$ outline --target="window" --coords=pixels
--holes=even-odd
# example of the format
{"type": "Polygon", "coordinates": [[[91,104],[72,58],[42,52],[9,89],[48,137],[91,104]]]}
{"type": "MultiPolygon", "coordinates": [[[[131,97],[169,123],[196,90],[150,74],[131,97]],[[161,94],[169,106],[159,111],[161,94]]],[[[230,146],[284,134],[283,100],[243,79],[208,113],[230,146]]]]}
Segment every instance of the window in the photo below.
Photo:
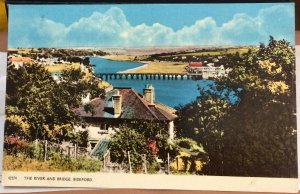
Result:
{"type": "Polygon", "coordinates": [[[106,124],[101,124],[100,126],[100,130],[107,130],[106,124]]]}
{"type": "Polygon", "coordinates": [[[96,143],[89,143],[91,144],[91,148],[94,149],[96,145],[96,143]]]}

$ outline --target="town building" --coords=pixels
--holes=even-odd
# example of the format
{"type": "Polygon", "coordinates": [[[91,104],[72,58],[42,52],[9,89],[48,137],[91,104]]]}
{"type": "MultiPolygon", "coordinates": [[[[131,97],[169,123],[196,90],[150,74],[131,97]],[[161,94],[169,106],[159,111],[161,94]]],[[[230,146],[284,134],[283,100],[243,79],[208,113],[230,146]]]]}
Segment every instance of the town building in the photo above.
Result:
{"type": "Polygon", "coordinates": [[[58,63],[59,61],[60,60],[56,57],[53,57],[49,58],[38,58],[38,63],[42,64],[43,65],[54,65],[58,63]]]}
{"type": "Polygon", "coordinates": [[[189,62],[188,69],[187,68],[188,72],[193,73],[197,73],[201,71],[203,66],[205,65],[201,62],[189,62]]]}
{"type": "Polygon", "coordinates": [[[174,139],[174,119],[176,118],[175,109],[161,103],[155,101],[155,93],[153,85],[146,85],[143,91],[143,95],[130,88],[115,88],[107,92],[105,99],[99,97],[92,99],[88,104],[85,100],[85,104],[75,110],[75,112],[82,120],[82,125],[75,128],[75,130],[80,131],[88,130],[89,136],[89,145],[88,150],[92,151],[102,140],[106,140],[108,139],[119,130],[121,125],[129,121],[134,121],[138,120],[159,122],[165,125],[168,130],[169,138],[170,140],[174,139]]]}
{"type": "Polygon", "coordinates": [[[225,69],[223,65],[217,66],[214,65],[214,63],[190,62],[187,68],[187,71],[192,74],[198,74],[202,75],[202,78],[205,79],[214,78],[218,77],[225,76],[229,73],[230,69],[225,69]]]}

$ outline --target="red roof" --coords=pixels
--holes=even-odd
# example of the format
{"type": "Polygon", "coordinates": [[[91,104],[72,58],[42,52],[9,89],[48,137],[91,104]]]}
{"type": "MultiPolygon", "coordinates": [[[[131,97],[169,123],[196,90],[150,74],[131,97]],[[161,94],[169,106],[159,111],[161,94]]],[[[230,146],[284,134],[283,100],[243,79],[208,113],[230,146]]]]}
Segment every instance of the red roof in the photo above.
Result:
{"type": "Polygon", "coordinates": [[[9,60],[12,62],[20,62],[31,63],[32,61],[33,60],[29,57],[14,57],[9,60]]]}
{"type": "MultiPolygon", "coordinates": [[[[130,88],[117,88],[117,89],[122,97],[122,112],[119,119],[130,119],[153,120],[158,120],[162,121],[169,120],[173,120],[177,117],[173,108],[169,107],[158,102],[154,103],[155,106],[152,105],[144,99],[142,95],[130,88]]],[[[115,118],[113,114],[113,108],[110,102],[112,97],[115,93],[115,89],[106,93],[106,99],[96,98],[89,103],[92,107],[93,111],[86,112],[84,106],[79,107],[75,111],[79,116],[84,117],[112,118],[115,118]]]]}
{"type": "Polygon", "coordinates": [[[202,67],[203,65],[203,63],[201,62],[190,62],[189,65],[189,67],[202,67]]]}

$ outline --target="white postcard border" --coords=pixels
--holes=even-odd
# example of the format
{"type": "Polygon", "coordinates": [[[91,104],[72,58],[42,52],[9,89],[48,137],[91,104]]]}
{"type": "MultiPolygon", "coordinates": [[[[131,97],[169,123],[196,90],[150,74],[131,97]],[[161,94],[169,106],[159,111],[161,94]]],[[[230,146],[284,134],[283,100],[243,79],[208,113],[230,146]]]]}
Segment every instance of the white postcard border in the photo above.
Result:
{"type": "Polygon", "coordinates": [[[114,173],[88,173],[84,172],[80,173],[76,172],[28,172],[8,171],[4,171],[2,178],[4,186],[17,186],[24,185],[39,187],[71,187],[102,188],[109,188],[144,189],[163,189],[186,190],[198,190],[231,191],[265,192],[296,193],[298,190],[297,179],[285,178],[269,178],[247,177],[233,177],[186,175],[166,175],[136,174],[114,173]]]}

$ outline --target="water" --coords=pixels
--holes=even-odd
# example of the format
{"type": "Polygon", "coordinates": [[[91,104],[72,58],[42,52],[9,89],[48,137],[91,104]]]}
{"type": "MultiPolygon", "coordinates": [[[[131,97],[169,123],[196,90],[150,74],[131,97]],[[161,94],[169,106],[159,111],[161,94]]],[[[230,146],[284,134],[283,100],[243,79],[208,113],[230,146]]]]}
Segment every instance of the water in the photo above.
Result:
{"type": "MultiPolygon", "coordinates": [[[[172,107],[175,107],[181,104],[182,105],[186,104],[196,99],[197,96],[199,96],[198,86],[202,88],[207,88],[209,85],[215,83],[210,80],[186,80],[188,79],[180,80],[182,79],[174,80],[153,80],[119,79],[113,79],[108,81],[115,87],[131,87],[136,91],[142,94],[144,88],[146,84],[152,84],[155,89],[155,100],[172,107]]],[[[91,64],[95,64],[95,73],[114,73],[119,71],[123,71],[131,68],[135,68],[144,64],[140,63],[127,61],[115,61],[107,59],[99,58],[91,58],[91,64]]]]}
{"type": "Polygon", "coordinates": [[[119,61],[107,59],[95,57],[91,57],[90,59],[90,63],[97,66],[94,67],[95,73],[114,73],[125,70],[138,67],[144,64],[141,64],[143,63],[128,61],[119,61]]]}
{"type": "Polygon", "coordinates": [[[146,84],[152,84],[155,89],[155,100],[168,105],[172,107],[178,106],[179,104],[183,105],[195,100],[198,95],[199,97],[199,93],[197,85],[204,88],[208,86],[208,83],[214,83],[209,80],[200,80],[196,81],[192,80],[131,80],[117,79],[115,80],[109,80],[109,82],[113,84],[114,87],[131,87],[139,93],[143,94],[143,89],[146,84]]]}

